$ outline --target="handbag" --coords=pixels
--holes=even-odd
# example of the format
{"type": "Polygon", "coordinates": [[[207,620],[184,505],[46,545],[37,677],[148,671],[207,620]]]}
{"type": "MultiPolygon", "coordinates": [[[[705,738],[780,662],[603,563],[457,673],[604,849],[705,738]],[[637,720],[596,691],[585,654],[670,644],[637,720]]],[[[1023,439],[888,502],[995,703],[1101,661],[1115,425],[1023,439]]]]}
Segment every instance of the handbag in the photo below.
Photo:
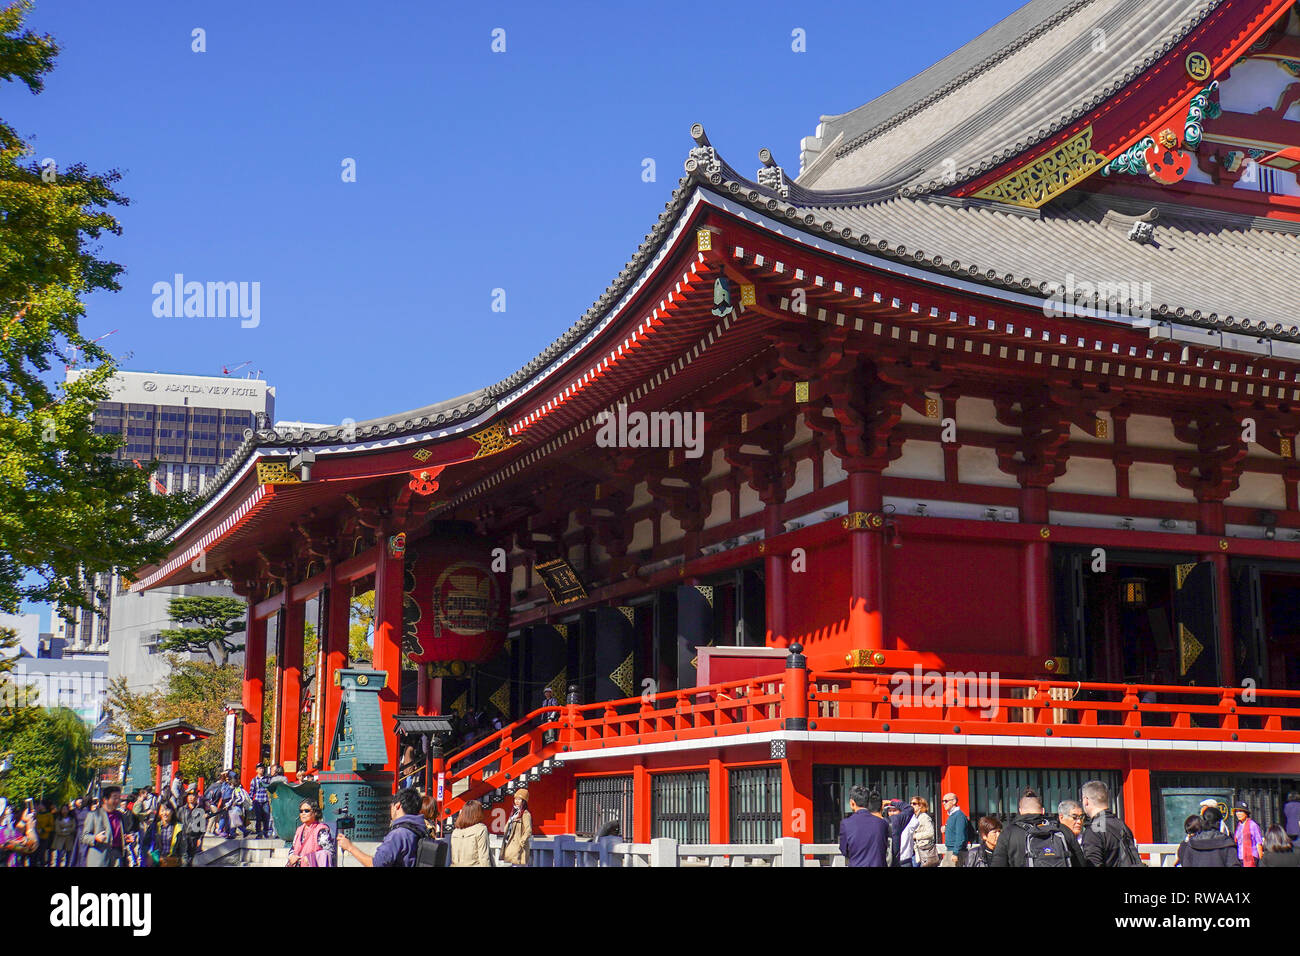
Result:
{"type": "Polygon", "coordinates": [[[937,866],[940,861],[936,846],[932,845],[925,849],[920,849],[916,851],[918,858],[920,862],[919,866],[923,868],[937,866]]]}

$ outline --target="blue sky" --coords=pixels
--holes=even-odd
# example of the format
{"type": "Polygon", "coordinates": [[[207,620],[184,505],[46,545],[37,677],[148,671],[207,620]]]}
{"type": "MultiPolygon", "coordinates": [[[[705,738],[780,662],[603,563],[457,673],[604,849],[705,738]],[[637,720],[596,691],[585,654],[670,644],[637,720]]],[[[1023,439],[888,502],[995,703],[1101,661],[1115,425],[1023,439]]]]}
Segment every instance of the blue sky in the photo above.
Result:
{"type": "Polygon", "coordinates": [[[794,174],[800,137],[812,134],[820,115],[851,110],[917,73],[1010,13],[1017,2],[843,3],[631,3],[221,2],[37,0],[29,25],[58,39],[63,53],[39,97],[11,84],[0,89],[0,113],[36,146],[37,158],[122,170],[130,206],[118,211],[125,233],[104,242],[104,255],[126,266],[122,292],[91,297],[83,331],[92,337],[117,329],[104,343],[127,369],[216,375],[223,366],[250,361],[277,390],[277,418],[318,422],[363,420],[462,394],[511,374],[575,321],[614,278],[656,219],[682,170],[692,122],[703,122],[714,145],[740,170],[752,174],[764,145],[794,174]],[[260,282],[260,324],[244,329],[237,318],[156,318],[151,286],[180,272],[189,280],[260,282]],[[356,183],[341,181],[343,159],[356,160],[356,183]],[[642,182],[643,159],[656,160],[657,182],[642,182]],[[206,53],[191,51],[193,29],[205,30],[206,53]],[[806,53],[791,51],[794,29],[806,31],[806,53]],[[506,290],[506,312],[490,309],[495,288],[506,290]],[[506,52],[490,50],[495,28],[505,29],[506,52]]]}

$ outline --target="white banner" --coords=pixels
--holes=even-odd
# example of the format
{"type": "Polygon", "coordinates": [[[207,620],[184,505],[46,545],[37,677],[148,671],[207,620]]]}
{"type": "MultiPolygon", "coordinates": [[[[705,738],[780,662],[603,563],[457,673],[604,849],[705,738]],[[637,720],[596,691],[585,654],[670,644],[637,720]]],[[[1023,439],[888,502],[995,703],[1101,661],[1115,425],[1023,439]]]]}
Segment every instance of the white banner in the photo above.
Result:
{"type": "Polygon", "coordinates": [[[234,763],[234,752],[236,729],[236,715],[233,711],[226,714],[225,731],[225,736],[223,752],[223,769],[233,769],[234,763]]]}

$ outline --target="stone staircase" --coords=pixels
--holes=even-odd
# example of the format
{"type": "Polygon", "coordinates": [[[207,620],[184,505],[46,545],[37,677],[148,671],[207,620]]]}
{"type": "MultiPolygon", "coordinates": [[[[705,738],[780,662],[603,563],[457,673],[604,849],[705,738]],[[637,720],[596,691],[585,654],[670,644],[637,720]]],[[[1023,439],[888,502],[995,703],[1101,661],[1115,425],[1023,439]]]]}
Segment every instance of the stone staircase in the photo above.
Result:
{"type": "Polygon", "coordinates": [[[208,844],[197,856],[194,865],[208,867],[285,867],[290,850],[280,839],[218,839],[208,844]]]}

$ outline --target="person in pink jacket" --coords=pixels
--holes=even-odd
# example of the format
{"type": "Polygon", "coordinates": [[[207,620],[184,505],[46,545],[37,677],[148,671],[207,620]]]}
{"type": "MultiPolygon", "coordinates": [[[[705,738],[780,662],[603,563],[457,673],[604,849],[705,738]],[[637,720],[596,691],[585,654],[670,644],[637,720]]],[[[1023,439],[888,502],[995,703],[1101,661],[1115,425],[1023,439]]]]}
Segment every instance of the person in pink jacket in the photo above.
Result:
{"type": "Polygon", "coordinates": [[[1237,825],[1234,836],[1237,844],[1237,855],[1244,867],[1258,866],[1261,855],[1263,839],[1260,827],[1251,817],[1249,808],[1244,800],[1239,800],[1232,806],[1237,820],[1237,825]]]}
{"type": "Polygon", "coordinates": [[[315,802],[304,801],[300,803],[299,814],[301,822],[294,835],[291,852],[287,862],[288,867],[330,867],[334,865],[333,845],[329,827],[321,821],[321,809],[315,802]]]}

